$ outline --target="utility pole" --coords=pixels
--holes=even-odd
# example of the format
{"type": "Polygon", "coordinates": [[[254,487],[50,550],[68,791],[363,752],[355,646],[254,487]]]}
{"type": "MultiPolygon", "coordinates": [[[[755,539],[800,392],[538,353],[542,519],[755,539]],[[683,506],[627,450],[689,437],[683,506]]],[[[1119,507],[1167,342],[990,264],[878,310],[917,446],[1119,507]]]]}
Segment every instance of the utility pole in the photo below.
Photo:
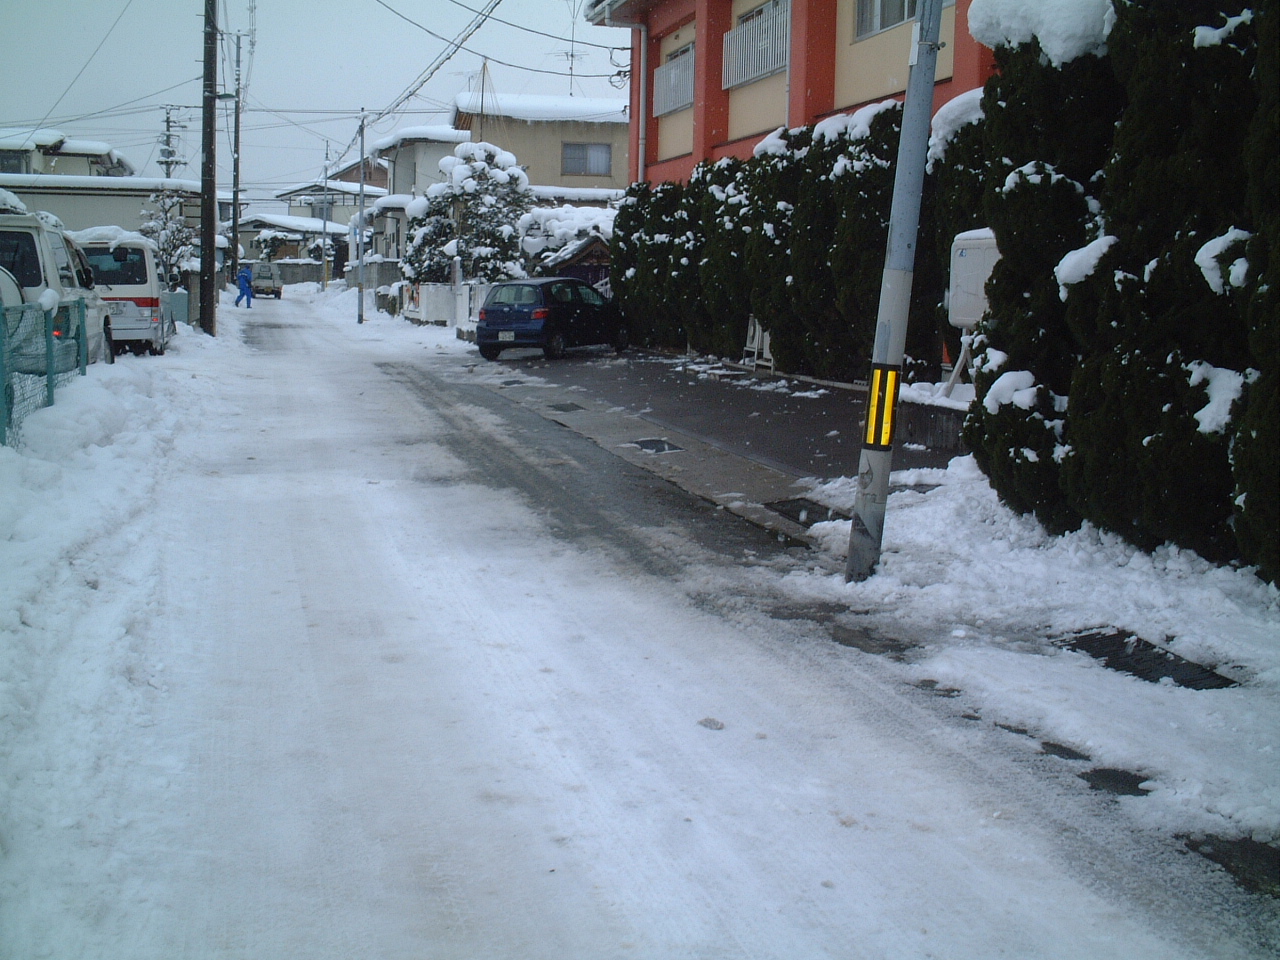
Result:
{"type": "Polygon", "coordinates": [[[240,217],[240,149],[242,104],[241,87],[241,34],[236,33],[235,104],[233,143],[233,193],[231,239],[230,249],[231,259],[230,276],[237,277],[239,266],[239,230],[238,226],[240,217]]]}
{"type": "Polygon", "coordinates": [[[322,265],[322,290],[327,290],[328,268],[327,246],[328,242],[328,190],[327,181],[330,157],[329,152],[329,145],[326,140],[325,162],[322,172],[322,233],[320,239],[320,250],[322,265]]]}
{"type": "Polygon", "coordinates": [[[920,0],[896,167],[889,230],[873,351],[865,427],[845,579],[863,581],[873,574],[880,558],[891,468],[899,389],[905,348],[933,96],[943,0],[920,0]]]}
{"type": "Polygon", "coordinates": [[[365,153],[365,139],[366,117],[362,107],[359,128],[360,158],[359,206],[357,236],[358,270],[358,324],[362,324],[364,320],[365,266],[364,258],[365,210],[365,166],[367,161],[365,153]]]}
{"type": "Polygon", "coordinates": [[[217,292],[215,288],[217,220],[216,185],[216,150],[217,48],[218,39],[217,18],[217,0],[205,0],[204,12],[201,195],[201,211],[200,318],[202,329],[211,336],[216,336],[216,312],[217,292]]]}
{"type": "Polygon", "coordinates": [[[178,158],[173,145],[174,135],[174,130],[186,129],[186,125],[181,123],[174,123],[173,114],[177,107],[170,105],[164,106],[165,114],[165,131],[162,137],[161,155],[158,164],[164,171],[166,178],[172,178],[173,170],[178,167],[185,165],[186,161],[178,158]]]}

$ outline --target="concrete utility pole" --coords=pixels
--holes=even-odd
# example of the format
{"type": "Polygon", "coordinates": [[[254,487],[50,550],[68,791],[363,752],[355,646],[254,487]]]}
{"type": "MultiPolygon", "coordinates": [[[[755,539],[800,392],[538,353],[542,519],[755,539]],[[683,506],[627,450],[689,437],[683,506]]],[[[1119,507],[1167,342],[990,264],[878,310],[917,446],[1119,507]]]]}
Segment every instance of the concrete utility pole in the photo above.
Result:
{"type": "Polygon", "coordinates": [[[201,195],[201,210],[200,318],[202,329],[211,336],[216,336],[216,312],[217,292],[215,288],[217,220],[216,185],[216,137],[217,69],[217,0],[205,0],[204,12],[201,195]]]}
{"type": "Polygon", "coordinates": [[[186,129],[186,125],[181,123],[175,123],[173,119],[173,112],[179,108],[171,105],[164,106],[165,114],[165,131],[162,138],[162,143],[158,165],[163,169],[166,178],[172,178],[174,169],[181,166],[185,165],[186,161],[178,158],[173,143],[175,129],[186,129]]]}
{"type": "Polygon", "coordinates": [[[365,136],[366,118],[362,108],[359,130],[360,158],[359,207],[357,237],[358,269],[358,324],[362,324],[364,320],[365,266],[364,260],[365,208],[365,165],[367,161],[365,153],[365,136]]]}
{"type": "Polygon", "coordinates": [[[236,33],[235,102],[233,145],[233,191],[231,241],[230,247],[231,263],[230,276],[237,277],[239,264],[239,233],[238,224],[240,217],[240,149],[242,104],[241,89],[241,35],[236,33]]]}
{"type": "Polygon", "coordinates": [[[326,140],[325,163],[322,172],[322,233],[320,239],[320,252],[322,264],[322,279],[321,286],[322,290],[327,290],[328,272],[328,259],[327,255],[328,235],[328,189],[329,155],[329,145],[326,140]]]}
{"type": "Polygon", "coordinates": [[[845,579],[863,581],[873,574],[880,557],[889,486],[900,380],[904,355],[930,125],[943,0],[920,0],[901,130],[885,262],[873,350],[866,420],[845,579]]]}

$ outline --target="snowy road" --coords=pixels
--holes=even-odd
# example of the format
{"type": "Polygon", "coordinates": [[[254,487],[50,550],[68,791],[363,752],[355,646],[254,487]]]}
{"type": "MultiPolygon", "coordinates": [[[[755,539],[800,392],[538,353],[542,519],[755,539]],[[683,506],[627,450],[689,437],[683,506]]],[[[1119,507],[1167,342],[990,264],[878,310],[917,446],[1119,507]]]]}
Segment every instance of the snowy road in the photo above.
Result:
{"type": "Polygon", "coordinates": [[[146,504],[104,525],[21,620],[57,640],[42,660],[10,761],[25,771],[8,793],[0,956],[174,958],[1083,958],[1256,957],[1244,897],[1193,859],[1125,824],[1104,801],[1060,783],[959,721],[863,653],[834,645],[808,620],[778,615],[777,574],[804,563],[752,529],[501,397],[496,366],[469,372],[459,354],[313,316],[308,304],[288,298],[227,320],[225,336],[243,335],[240,350],[164,358],[193,379],[191,408],[146,504]]]}

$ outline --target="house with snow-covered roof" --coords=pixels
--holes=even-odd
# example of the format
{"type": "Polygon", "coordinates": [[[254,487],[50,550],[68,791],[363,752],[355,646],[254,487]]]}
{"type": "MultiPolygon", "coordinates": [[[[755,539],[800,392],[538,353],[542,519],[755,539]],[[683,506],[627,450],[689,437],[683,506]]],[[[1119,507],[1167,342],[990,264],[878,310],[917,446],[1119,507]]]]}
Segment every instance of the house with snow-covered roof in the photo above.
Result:
{"type": "Polygon", "coordinates": [[[137,172],[131,163],[106,143],[97,141],[70,139],[58,130],[43,128],[35,129],[1,128],[0,133],[0,174],[33,174],[79,176],[134,176],[137,172]]]}
{"type": "MultiPolygon", "coordinates": [[[[360,183],[345,180],[327,179],[311,181],[297,184],[274,193],[275,198],[288,202],[288,216],[334,221],[344,226],[358,213],[360,204],[360,183]]],[[[366,208],[378,199],[388,194],[386,188],[373,186],[366,183],[364,190],[364,200],[366,208]]]]}
{"type": "MultiPolygon", "coordinates": [[[[622,99],[510,94],[488,90],[458,94],[455,100],[451,126],[469,132],[471,140],[490,142],[515,155],[534,186],[565,189],[624,190],[629,185],[628,104],[622,99]]],[[[568,200],[566,193],[548,199],[568,200]]]]}

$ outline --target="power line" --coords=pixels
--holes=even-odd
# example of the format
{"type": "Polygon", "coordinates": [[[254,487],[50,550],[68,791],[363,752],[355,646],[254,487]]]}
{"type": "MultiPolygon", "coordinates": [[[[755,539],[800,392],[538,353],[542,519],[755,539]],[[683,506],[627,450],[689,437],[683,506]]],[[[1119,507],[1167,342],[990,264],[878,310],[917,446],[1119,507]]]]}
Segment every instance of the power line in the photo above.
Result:
{"type": "MultiPolygon", "coordinates": [[[[611,46],[566,38],[527,27],[490,15],[487,19],[526,32],[551,39],[583,46],[587,46],[610,51],[619,50],[629,50],[631,46],[611,46]]],[[[480,12],[457,0],[447,0],[457,6],[474,13],[480,12]]]]}

